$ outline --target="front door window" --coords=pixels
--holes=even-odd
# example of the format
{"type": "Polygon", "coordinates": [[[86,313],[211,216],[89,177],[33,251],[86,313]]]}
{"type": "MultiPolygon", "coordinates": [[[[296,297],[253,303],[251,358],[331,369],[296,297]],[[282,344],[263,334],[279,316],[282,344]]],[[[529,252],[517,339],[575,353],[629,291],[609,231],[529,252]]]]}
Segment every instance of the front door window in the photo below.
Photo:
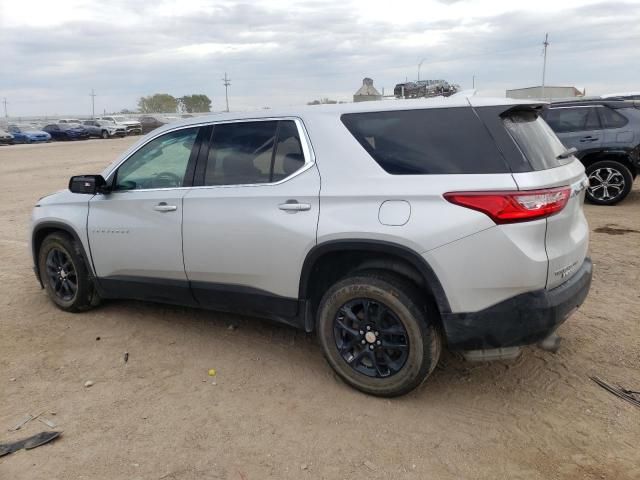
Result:
{"type": "Polygon", "coordinates": [[[117,171],[114,191],[162,188],[175,188],[183,186],[188,163],[199,128],[195,127],[171,132],[156,138],[142,147],[121,165],[117,171]]]}

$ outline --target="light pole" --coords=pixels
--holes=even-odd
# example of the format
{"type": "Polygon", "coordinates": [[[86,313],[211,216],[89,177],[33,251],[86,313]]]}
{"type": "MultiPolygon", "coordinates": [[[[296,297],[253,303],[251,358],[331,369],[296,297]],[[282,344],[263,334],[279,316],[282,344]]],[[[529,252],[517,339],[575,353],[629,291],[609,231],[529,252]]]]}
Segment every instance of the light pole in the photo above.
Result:
{"type": "Polygon", "coordinates": [[[417,80],[420,81],[420,73],[421,67],[423,63],[426,59],[427,58],[423,58],[418,64],[418,73],[417,80]]]}

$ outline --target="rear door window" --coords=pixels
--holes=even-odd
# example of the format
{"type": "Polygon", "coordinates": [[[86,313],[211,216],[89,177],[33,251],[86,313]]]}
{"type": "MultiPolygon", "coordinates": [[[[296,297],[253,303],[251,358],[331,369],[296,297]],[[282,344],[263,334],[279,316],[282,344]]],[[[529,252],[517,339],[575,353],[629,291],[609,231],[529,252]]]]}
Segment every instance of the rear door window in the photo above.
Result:
{"type": "Polygon", "coordinates": [[[244,185],[270,183],[282,180],[299,170],[305,162],[297,126],[293,120],[273,121],[249,121],[214,125],[206,166],[204,184],[208,186],[223,185],[244,185]]]}
{"type": "Polygon", "coordinates": [[[343,114],[341,118],[344,125],[368,153],[387,173],[398,175],[506,173],[510,171],[487,130],[471,109],[467,107],[456,107],[441,109],[429,109],[343,114]]]}
{"type": "Polygon", "coordinates": [[[598,109],[598,110],[602,124],[602,128],[609,129],[620,128],[624,127],[627,123],[627,119],[622,115],[618,113],[614,110],[608,107],[603,107],[598,109]]]}
{"type": "Polygon", "coordinates": [[[503,117],[503,123],[520,149],[522,153],[529,162],[534,170],[543,170],[556,167],[573,161],[571,157],[561,160],[556,157],[566,151],[566,149],[546,122],[533,110],[517,110],[508,112],[503,117]]]}

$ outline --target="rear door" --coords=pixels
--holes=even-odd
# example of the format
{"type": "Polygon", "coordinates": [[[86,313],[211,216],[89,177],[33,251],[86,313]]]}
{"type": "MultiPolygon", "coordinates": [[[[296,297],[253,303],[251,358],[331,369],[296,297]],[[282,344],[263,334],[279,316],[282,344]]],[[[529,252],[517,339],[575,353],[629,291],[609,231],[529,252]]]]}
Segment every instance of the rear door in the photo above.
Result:
{"type": "Polygon", "coordinates": [[[601,106],[598,111],[603,129],[603,145],[609,148],[619,149],[629,148],[633,143],[635,133],[628,119],[622,113],[630,109],[622,109],[616,110],[606,106],[601,106]]]}
{"type": "Polygon", "coordinates": [[[514,173],[513,176],[520,190],[530,190],[565,186],[571,189],[570,196],[564,209],[558,213],[547,218],[547,226],[545,238],[545,246],[549,263],[547,278],[547,288],[551,289],[567,280],[582,264],[587,253],[589,234],[588,226],[583,210],[584,197],[587,183],[583,165],[573,155],[566,158],[559,157],[565,149],[548,125],[535,112],[512,112],[504,116],[503,122],[524,156],[529,162],[534,171],[514,173]]]}
{"type": "Polygon", "coordinates": [[[201,152],[196,171],[196,183],[184,199],[183,239],[185,268],[195,296],[201,304],[212,308],[259,313],[267,312],[285,317],[296,315],[301,268],[307,253],[315,244],[319,210],[320,179],[301,121],[290,119],[270,119],[214,124],[208,151],[201,152]]]}

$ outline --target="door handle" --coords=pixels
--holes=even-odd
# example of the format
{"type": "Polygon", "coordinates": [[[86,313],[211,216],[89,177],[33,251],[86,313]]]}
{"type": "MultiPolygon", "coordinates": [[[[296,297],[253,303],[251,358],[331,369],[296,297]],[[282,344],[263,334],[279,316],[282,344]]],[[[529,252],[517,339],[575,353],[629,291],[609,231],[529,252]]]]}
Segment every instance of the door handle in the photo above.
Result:
{"type": "Polygon", "coordinates": [[[598,140],[598,138],[596,137],[589,136],[585,136],[580,139],[580,142],[593,142],[598,140]]]}
{"type": "Polygon", "coordinates": [[[154,210],[161,212],[170,212],[175,211],[177,210],[177,206],[173,205],[169,205],[165,202],[160,202],[160,203],[155,206],[154,205],[154,210]]]}
{"type": "Polygon", "coordinates": [[[307,211],[311,209],[311,205],[307,203],[300,203],[295,200],[289,200],[285,203],[279,204],[279,209],[285,211],[292,212],[303,211],[307,211]]]}

